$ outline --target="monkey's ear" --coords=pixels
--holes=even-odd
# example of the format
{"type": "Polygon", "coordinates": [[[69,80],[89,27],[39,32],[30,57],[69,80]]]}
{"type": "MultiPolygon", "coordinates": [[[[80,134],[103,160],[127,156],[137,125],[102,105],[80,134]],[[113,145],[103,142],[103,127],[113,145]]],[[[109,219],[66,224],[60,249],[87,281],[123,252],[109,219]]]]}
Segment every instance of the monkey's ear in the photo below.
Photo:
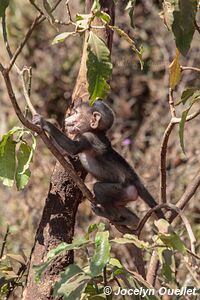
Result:
{"type": "Polygon", "coordinates": [[[98,128],[100,124],[99,125],[102,116],[100,115],[102,114],[96,111],[94,111],[92,115],[92,117],[90,121],[90,125],[92,129],[96,129],[98,128]]]}

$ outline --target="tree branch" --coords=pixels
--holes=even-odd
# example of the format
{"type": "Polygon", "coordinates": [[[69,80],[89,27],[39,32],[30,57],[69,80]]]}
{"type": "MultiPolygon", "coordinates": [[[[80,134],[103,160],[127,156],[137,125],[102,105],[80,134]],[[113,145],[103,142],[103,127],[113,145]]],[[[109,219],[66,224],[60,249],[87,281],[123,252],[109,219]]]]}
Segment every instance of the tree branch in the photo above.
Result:
{"type": "Polygon", "coordinates": [[[166,185],[167,187],[166,180],[166,159],[168,143],[169,137],[175,125],[175,124],[170,121],[170,122],[167,127],[164,134],[161,145],[160,158],[160,203],[165,203],[167,202],[166,191],[166,185]]]}

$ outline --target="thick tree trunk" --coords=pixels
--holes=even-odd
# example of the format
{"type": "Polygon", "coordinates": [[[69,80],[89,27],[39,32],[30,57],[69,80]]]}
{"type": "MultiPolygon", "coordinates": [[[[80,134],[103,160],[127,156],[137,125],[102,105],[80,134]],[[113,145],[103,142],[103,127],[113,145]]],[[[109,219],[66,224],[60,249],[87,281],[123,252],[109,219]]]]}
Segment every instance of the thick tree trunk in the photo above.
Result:
{"type": "MultiPolygon", "coordinates": [[[[61,166],[57,163],[52,176],[49,190],[42,216],[37,232],[31,257],[27,285],[23,294],[23,300],[41,300],[52,299],[52,287],[58,277],[59,272],[63,270],[63,268],[73,262],[73,252],[67,253],[65,257],[58,261],[43,274],[40,284],[36,284],[34,278],[33,265],[37,265],[43,262],[48,251],[56,246],[62,241],[70,243],[73,239],[75,223],[75,219],[78,206],[82,198],[82,194],[66,173],[61,166]]],[[[73,101],[78,97],[84,97],[88,95],[86,73],[86,55],[87,39],[85,38],[80,68],[72,99],[73,101]]],[[[105,1],[101,1],[102,8],[110,14],[112,19],[114,20],[114,2],[109,0],[105,1]]],[[[98,30],[97,34],[106,41],[110,48],[112,43],[112,33],[105,30],[98,30]]],[[[82,173],[82,178],[84,178],[85,174],[81,168],[79,162],[75,161],[73,163],[75,168],[82,173]]],[[[94,1],[86,1],[87,11],[89,11],[93,2],[94,1]]]]}

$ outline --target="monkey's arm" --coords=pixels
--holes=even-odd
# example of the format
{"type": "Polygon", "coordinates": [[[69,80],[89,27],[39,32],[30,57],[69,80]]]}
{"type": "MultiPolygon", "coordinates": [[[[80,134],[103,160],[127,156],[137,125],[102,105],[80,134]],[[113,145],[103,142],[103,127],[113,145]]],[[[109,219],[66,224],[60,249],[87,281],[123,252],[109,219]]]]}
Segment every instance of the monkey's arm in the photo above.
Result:
{"type": "Polygon", "coordinates": [[[47,132],[52,140],[54,141],[63,149],[69,154],[71,155],[75,155],[85,150],[90,148],[91,146],[88,140],[84,137],[83,137],[79,140],[72,140],[69,138],[61,131],[55,126],[51,123],[42,118],[39,114],[36,114],[33,118],[33,123],[41,126],[41,128],[47,132]]]}

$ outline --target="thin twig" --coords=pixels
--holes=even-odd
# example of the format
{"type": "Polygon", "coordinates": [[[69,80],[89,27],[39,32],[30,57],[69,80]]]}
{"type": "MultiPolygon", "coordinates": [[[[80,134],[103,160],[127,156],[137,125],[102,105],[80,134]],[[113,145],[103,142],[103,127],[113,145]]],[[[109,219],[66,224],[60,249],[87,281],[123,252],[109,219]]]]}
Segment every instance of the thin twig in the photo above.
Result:
{"type": "MultiPolygon", "coordinates": [[[[13,57],[13,54],[8,40],[7,29],[6,19],[6,15],[4,14],[2,22],[2,28],[3,34],[4,44],[5,42],[7,52],[10,59],[14,58],[13,57]]],[[[14,65],[18,74],[22,73],[21,72],[21,71],[17,65],[16,64],[15,62],[14,65]]]]}
{"type": "Polygon", "coordinates": [[[11,226],[7,225],[6,233],[5,233],[2,245],[0,255],[0,260],[3,256],[6,244],[10,229],[10,227],[11,226]]]}
{"type": "MultiPolygon", "coordinates": [[[[195,118],[199,115],[200,115],[200,109],[197,110],[197,111],[187,116],[186,121],[187,122],[195,118]]],[[[171,121],[173,124],[177,124],[180,123],[181,119],[181,118],[174,117],[176,118],[172,118],[171,121]]]]}
{"type": "Polygon", "coordinates": [[[199,260],[200,260],[200,256],[195,253],[194,254],[191,250],[187,249],[186,250],[188,253],[189,254],[191,255],[195,258],[199,260]]]}
{"type": "Polygon", "coordinates": [[[0,69],[1,73],[3,73],[5,69],[5,68],[0,62],[0,69]]]}
{"type": "Polygon", "coordinates": [[[198,288],[199,286],[200,288],[200,284],[199,280],[196,276],[192,271],[190,267],[189,267],[187,263],[185,263],[186,268],[187,268],[191,275],[193,279],[196,283],[198,288]]]}
{"type": "Polygon", "coordinates": [[[69,18],[69,20],[73,25],[74,22],[72,18],[72,17],[69,5],[69,0],[67,0],[66,3],[66,7],[69,18]]]}
{"type": "MultiPolygon", "coordinates": [[[[61,2],[62,2],[62,0],[58,0],[56,4],[52,7],[51,13],[56,10],[56,9],[61,2]]],[[[39,21],[38,19],[37,25],[41,24],[43,21],[47,19],[47,17],[46,16],[42,16],[42,17],[39,21]]]]}
{"type": "Polygon", "coordinates": [[[157,275],[158,270],[159,266],[159,261],[158,257],[157,252],[155,249],[152,254],[150,262],[148,267],[147,274],[146,278],[147,282],[153,286],[155,286],[157,275]]]}
{"type": "Polygon", "coordinates": [[[173,96],[173,91],[170,87],[169,90],[169,105],[172,119],[174,117],[176,117],[176,113],[175,108],[173,96]]]}
{"type": "Polygon", "coordinates": [[[195,67],[183,66],[179,67],[181,68],[181,71],[190,70],[198,72],[200,72],[200,69],[195,67]]]}
{"type": "Polygon", "coordinates": [[[42,11],[38,5],[36,4],[34,0],[29,0],[29,1],[34,7],[41,15],[44,15],[43,11],[42,11]]]}
{"type": "Polygon", "coordinates": [[[194,23],[195,27],[199,34],[200,34],[200,29],[199,25],[198,25],[196,20],[194,20],[194,23]]]}
{"type": "Polygon", "coordinates": [[[7,51],[10,59],[12,59],[13,55],[9,44],[8,41],[7,35],[6,24],[6,14],[4,13],[2,20],[2,25],[3,37],[6,48],[7,51]]]}

